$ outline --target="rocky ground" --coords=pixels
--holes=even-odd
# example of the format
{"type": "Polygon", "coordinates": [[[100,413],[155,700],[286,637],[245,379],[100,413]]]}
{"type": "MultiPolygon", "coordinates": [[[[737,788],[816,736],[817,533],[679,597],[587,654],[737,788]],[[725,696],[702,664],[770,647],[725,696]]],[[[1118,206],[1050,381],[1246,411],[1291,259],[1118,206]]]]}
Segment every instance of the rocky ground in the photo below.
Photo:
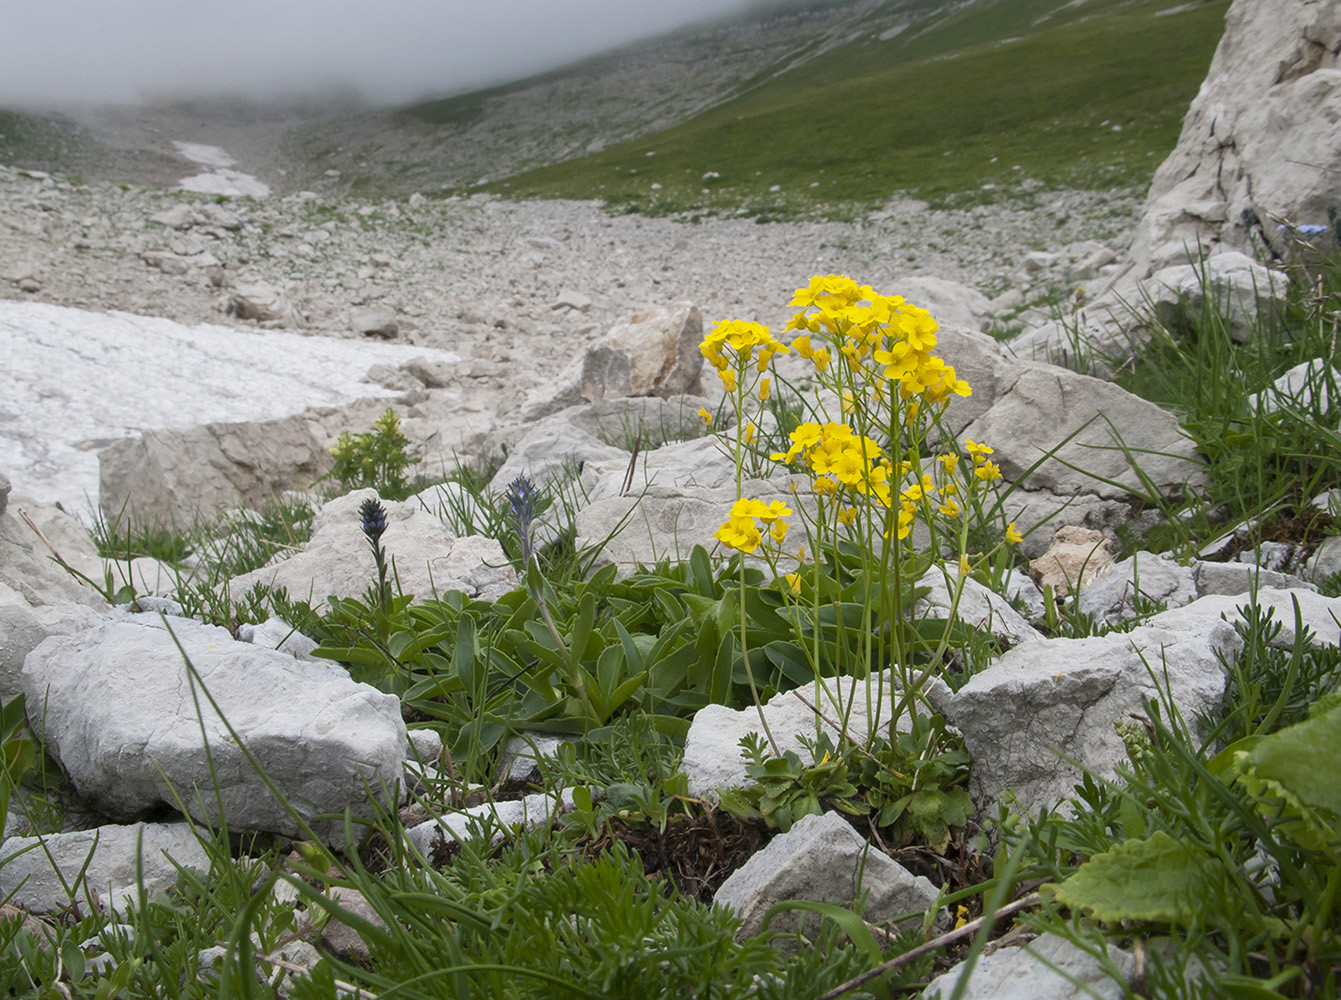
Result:
{"type": "MultiPolygon", "coordinates": [[[[639,310],[679,301],[697,303],[707,322],[726,317],[782,323],[792,290],[814,273],[843,272],[926,305],[944,317],[977,326],[1017,315],[1020,306],[1072,278],[1097,278],[1079,263],[1106,246],[1122,248],[1139,199],[1128,193],[1036,192],[1005,204],[939,212],[907,199],[856,222],[758,223],[740,219],[684,221],[608,215],[598,203],[425,198],[363,202],[332,190],[253,198],[101,182],[77,184],[66,177],[0,166],[0,298],[133,313],[184,322],[292,329],[312,336],[377,340],[452,351],[466,359],[457,373],[465,407],[503,422],[515,420],[525,395],[547,385],[584,347],[639,310]]],[[[100,368],[82,375],[74,355],[55,353],[46,366],[54,386],[69,378],[106,378],[100,368]]]]}

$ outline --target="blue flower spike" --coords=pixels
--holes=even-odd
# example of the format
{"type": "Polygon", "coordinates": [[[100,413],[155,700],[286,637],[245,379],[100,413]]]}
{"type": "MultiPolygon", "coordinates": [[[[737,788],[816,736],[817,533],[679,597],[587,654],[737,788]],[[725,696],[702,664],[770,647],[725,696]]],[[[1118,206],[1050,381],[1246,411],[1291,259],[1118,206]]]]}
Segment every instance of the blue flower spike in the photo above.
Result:
{"type": "Polygon", "coordinates": [[[531,527],[535,515],[536,495],[536,486],[526,475],[519,475],[508,485],[505,495],[510,514],[516,523],[523,550],[523,564],[529,565],[532,554],[531,527]]]}
{"type": "Polygon", "coordinates": [[[368,498],[360,506],[359,511],[363,531],[370,541],[376,544],[388,527],[387,512],[378,499],[374,498],[368,498]]]}

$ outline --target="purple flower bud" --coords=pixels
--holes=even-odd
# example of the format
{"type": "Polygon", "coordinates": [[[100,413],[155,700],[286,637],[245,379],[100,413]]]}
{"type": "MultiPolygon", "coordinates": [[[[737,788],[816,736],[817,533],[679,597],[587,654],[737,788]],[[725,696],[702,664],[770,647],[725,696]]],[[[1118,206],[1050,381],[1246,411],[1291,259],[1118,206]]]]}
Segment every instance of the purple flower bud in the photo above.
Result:
{"type": "Polygon", "coordinates": [[[368,498],[360,504],[359,512],[362,523],[362,530],[372,542],[376,543],[388,527],[387,512],[377,498],[368,498]]]}

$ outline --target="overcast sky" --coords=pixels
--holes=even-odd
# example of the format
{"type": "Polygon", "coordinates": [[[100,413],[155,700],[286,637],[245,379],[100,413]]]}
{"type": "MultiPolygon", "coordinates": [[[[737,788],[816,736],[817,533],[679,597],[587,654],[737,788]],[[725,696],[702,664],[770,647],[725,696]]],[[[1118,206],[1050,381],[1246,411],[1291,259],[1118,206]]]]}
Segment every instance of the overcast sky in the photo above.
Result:
{"type": "Polygon", "coordinates": [[[144,97],[195,96],[224,92],[269,96],[351,83],[372,101],[396,101],[506,80],[746,6],[744,0],[305,0],[31,0],[8,3],[0,23],[0,104],[81,101],[136,102],[144,97]]]}

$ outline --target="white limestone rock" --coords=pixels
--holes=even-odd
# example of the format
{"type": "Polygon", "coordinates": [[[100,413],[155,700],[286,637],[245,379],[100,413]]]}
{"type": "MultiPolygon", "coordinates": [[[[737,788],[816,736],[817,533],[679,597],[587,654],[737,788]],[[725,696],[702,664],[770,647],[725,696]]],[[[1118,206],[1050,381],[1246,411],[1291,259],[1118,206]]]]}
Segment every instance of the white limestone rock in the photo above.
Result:
{"type": "Polygon", "coordinates": [[[203,875],[209,873],[211,862],[189,822],[164,824],[140,823],[126,826],[108,825],[86,830],[33,837],[11,837],[0,844],[0,896],[34,913],[57,912],[77,903],[86,914],[100,912],[109,906],[121,912],[128,903],[137,903],[141,886],[147,899],[176,885],[179,866],[203,875]]]}
{"type": "MultiPolygon", "coordinates": [[[[811,758],[800,739],[813,739],[821,731],[837,744],[840,732],[832,723],[846,717],[848,737],[863,744],[875,736],[888,736],[902,692],[901,680],[890,670],[871,677],[869,682],[848,677],[825,679],[819,695],[811,683],[792,691],[780,692],[762,706],[779,753],[794,752],[807,764],[811,758]],[[826,719],[821,721],[806,701],[819,710],[826,719]]],[[[739,742],[750,733],[765,738],[757,709],[753,707],[737,710],[711,704],[696,712],[687,735],[681,767],[687,778],[689,795],[716,799],[720,789],[751,785],[739,742]]],[[[942,679],[934,677],[924,682],[925,697],[935,711],[941,711],[950,703],[950,689],[942,679]]],[[[907,718],[902,715],[898,721],[899,732],[907,728],[907,718]]]]}
{"type": "MultiPolygon", "coordinates": [[[[1114,980],[1098,957],[1057,935],[1046,934],[1024,946],[1007,948],[979,958],[962,996],[965,1000],[1120,1000],[1127,995],[1126,978],[1133,970],[1136,962],[1131,954],[1114,946],[1106,946],[1107,959],[1125,978],[1121,981],[1114,980]]],[[[922,995],[923,1000],[948,1000],[954,993],[965,970],[962,963],[932,981],[922,995]]]]}
{"type": "MultiPolygon", "coordinates": [[[[831,812],[803,817],[786,833],[780,834],[728,878],[716,892],[713,903],[729,907],[742,922],[735,935],[739,941],[759,934],[768,909],[781,902],[800,900],[850,905],[866,896],[865,920],[879,924],[901,914],[921,912],[935,905],[939,895],[936,886],[923,876],[914,876],[871,844],[838,813],[831,812]]],[[[796,911],[779,915],[770,926],[781,931],[795,929],[802,918],[796,911]]],[[[820,921],[816,914],[804,918],[806,932],[813,935],[820,921]]],[[[921,917],[913,917],[897,925],[902,928],[920,924],[921,917]]]]}
{"type": "Polygon", "coordinates": [[[407,740],[398,699],[352,680],[336,664],[298,660],[286,653],[236,641],[226,630],[181,618],[137,614],[70,636],[48,638],[27,656],[21,678],[28,706],[43,706],[29,720],[80,796],[112,819],[130,820],[165,803],[212,824],[219,821],[219,801],[230,828],[303,836],[301,828],[269,791],[224,724],[225,718],[294,810],[323,838],[343,846],[344,823],[317,817],[350,809],[358,816],[372,809],[368,794],[382,801],[402,782],[407,740]],[[183,656],[189,659],[200,686],[194,685],[183,656]],[[204,697],[201,686],[216,700],[218,713],[204,697]]]}
{"type": "MultiPolygon", "coordinates": [[[[426,599],[453,589],[484,600],[494,600],[517,586],[516,577],[498,541],[480,536],[457,537],[446,525],[413,499],[404,503],[382,501],[388,517],[388,527],[381,540],[402,592],[426,599]]],[[[374,489],[361,489],[326,503],[316,515],[311,538],[302,551],[230,581],[229,590],[236,600],[258,583],[271,587],[284,587],[291,597],[309,601],[315,609],[325,606],[327,597],[362,597],[378,574],[371,548],[361,529],[360,506],[365,500],[378,497],[374,489]]]]}

